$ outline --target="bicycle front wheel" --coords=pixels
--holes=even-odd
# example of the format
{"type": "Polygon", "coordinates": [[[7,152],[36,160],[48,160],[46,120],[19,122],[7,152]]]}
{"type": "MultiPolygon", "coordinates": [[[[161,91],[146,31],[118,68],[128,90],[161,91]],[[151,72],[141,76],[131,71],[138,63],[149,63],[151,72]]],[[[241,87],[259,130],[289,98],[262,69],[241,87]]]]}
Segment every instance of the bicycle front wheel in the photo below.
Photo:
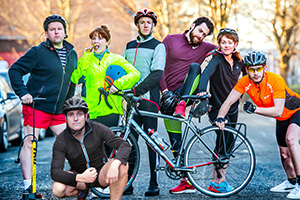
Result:
{"type": "MultiPolygon", "coordinates": [[[[126,140],[130,145],[132,148],[128,161],[129,166],[128,175],[128,181],[125,190],[131,185],[135,178],[137,174],[139,168],[140,158],[140,152],[138,144],[134,136],[130,133],[127,139],[126,140]]],[[[96,195],[102,198],[109,198],[110,196],[110,192],[109,187],[105,189],[100,188],[96,187],[97,188],[92,188],[91,191],[96,195]]],[[[124,130],[122,127],[110,127],[110,128],[114,133],[118,135],[122,135],[124,130]]]]}
{"type": "Polygon", "coordinates": [[[200,139],[195,135],[191,138],[186,148],[184,160],[185,166],[193,166],[195,171],[186,173],[189,179],[196,189],[207,195],[214,197],[228,197],[237,193],[244,189],[250,181],[254,173],[255,167],[255,154],[251,144],[247,138],[237,130],[227,126],[222,132],[218,127],[211,126],[204,129],[199,132],[201,139],[200,139]]]}

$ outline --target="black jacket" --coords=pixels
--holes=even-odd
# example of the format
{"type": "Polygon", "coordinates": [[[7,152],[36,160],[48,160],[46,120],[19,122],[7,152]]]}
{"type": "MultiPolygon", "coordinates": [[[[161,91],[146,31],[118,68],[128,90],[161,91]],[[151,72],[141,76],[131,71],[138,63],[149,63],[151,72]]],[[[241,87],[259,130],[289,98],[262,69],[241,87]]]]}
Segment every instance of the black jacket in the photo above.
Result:
{"type": "Polygon", "coordinates": [[[70,80],[73,70],[77,67],[78,57],[73,45],[64,40],[63,45],[67,48],[66,66],[63,68],[60,58],[51,41],[47,39],[47,41],[43,42],[37,46],[33,47],[28,51],[11,66],[9,70],[9,75],[12,86],[15,92],[20,98],[28,93],[32,95],[32,97],[43,97],[48,100],[37,102],[36,101],[35,108],[42,111],[54,114],[58,114],[61,112],[62,106],[65,100],[74,95],[75,85],[70,80]],[[30,72],[30,76],[26,86],[23,82],[21,77],[30,72]]]}
{"type": "Polygon", "coordinates": [[[99,123],[91,121],[88,121],[85,126],[85,133],[83,143],[79,142],[79,140],[75,139],[72,134],[68,128],[64,130],[61,134],[57,136],[55,143],[54,141],[51,166],[51,176],[53,180],[67,185],[76,186],[76,175],[79,173],[83,173],[87,168],[87,161],[85,156],[83,152],[83,148],[85,149],[88,155],[89,163],[90,167],[94,167],[99,171],[103,166],[107,159],[104,146],[104,142],[110,146],[118,150],[115,159],[119,160],[126,165],[131,150],[131,146],[126,141],[119,137],[115,134],[107,127],[99,123]],[[67,159],[71,168],[70,170],[74,172],[73,174],[68,172],[64,171],[65,158],[67,159]]]}
{"type": "MultiPolygon", "coordinates": [[[[210,89],[211,98],[209,98],[209,104],[212,105],[212,111],[217,113],[221,106],[237,82],[242,71],[245,75],[245,67],[243,63],[233,56],[234,63],[232,69],[228,62],[222,54],[217,53],[212,59],[206,67],[201,75],[199,88],[200,92],[208,91],[207,90],[208,81],[210,80],[210,89]]],[[[233,113],[237,112],[239,102],[238,101],[230,107],[229,113],[233,113]]]]}

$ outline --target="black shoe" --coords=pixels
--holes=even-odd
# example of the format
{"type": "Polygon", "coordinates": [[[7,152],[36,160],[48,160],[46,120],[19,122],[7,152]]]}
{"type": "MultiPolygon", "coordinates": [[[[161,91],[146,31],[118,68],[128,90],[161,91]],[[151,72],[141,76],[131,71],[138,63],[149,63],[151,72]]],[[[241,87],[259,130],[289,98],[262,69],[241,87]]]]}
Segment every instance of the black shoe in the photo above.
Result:
{"type": "Polygon", "coordinates": [[[123,195],[132,195],[133,193],[133,189],[134,189],[132,185],[130,185],[123,193],[123,195]]]}
{"type": "Polygon", "coordinates": [[[29,195],[31,192],[29,188],[28,188],[22,192],[22,196],[21,200],[25,200],[29,199],[29,195]]]}
{"type": "Polygon", "coordinates": [[[148,189],[145,193],[145,196],[155,196],[159,195],[159,189],[157,185],[155,185],[151,184],[148,189]]]}
{"type": "Polygon", "coordinates": [[[35,198],[42,198],[42,197],[41,193],[36,192],[35,194],[32,194],[32,186],[30,186],[22,192],[22,200],[25,200],[35,198]]]}

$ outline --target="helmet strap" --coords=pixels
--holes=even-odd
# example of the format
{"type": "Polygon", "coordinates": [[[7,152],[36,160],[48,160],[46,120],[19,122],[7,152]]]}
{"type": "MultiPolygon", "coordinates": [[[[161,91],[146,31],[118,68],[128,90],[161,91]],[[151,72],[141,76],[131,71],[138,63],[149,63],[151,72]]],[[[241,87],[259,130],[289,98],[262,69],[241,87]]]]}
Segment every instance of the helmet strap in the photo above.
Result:
{"type": "MultiPolygon", "coordinates": [[[[67,129],[69,129],[69,130],[72,134],[73,136],[77,136],[81,134],[83,129],[85,128],[85,125],[80,129],[77,131],[72,130],[69,126],[67,122],[66,123],[67,129]]],[[[66,117],[67,119],[67,116],[66,117]]]]}
{"type": "Polygon", "coordinates": [[[73,136],[77,136],[81,134],[83,129],[86,127],[84,125],[80,130],[76,131],[76,132],[71,129],[68,125],[68,124],[67,122],[67,126],[70,131],[71,132],[73,136]]]}
{"type": "MultiPolygon", "coordinates": [[[[217,50],[217,52],[220,54],[227,55],[223,53],[219,47],[217,50]]],[[[232,52],[229,54],[233,54],[237,52],[236,48],[234,48],[232,52]]]]}

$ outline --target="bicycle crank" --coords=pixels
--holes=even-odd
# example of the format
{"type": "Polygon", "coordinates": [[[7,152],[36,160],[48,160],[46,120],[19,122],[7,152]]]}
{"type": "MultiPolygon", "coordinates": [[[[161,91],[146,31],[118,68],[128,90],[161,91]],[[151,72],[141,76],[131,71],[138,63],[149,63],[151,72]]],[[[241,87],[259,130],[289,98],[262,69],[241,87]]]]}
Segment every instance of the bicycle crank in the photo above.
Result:
{"type": "Polygon", "coordinates": [[[167,164],[165,168],[166,175],[170,178],[174,180],[178,180],[184,177],[182,172],[180,171],[176,171],[173,169],[167,164]]]}

